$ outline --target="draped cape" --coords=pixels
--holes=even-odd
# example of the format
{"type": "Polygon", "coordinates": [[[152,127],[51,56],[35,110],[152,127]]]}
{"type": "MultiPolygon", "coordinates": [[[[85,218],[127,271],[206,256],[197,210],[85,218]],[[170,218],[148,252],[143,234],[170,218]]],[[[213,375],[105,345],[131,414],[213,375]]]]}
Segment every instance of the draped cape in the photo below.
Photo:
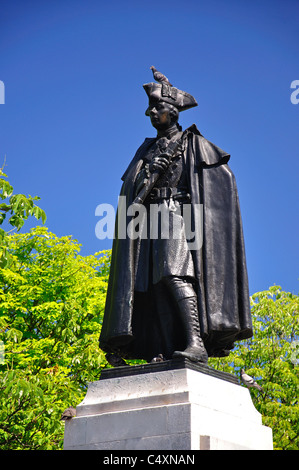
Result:
{"type": "MultiPolygon", "coordinates": [[[[186,147],[184,155],[188,183],[192,204],[203,204],[203,210],[203,242],[200,248],[192,251],[192,255],[195,271],[201,333],[209,356],[223,356],[228,354],[235,341],[252,337],[252,324],[250,310],[248,282],[243,234],[238,194],[234,175],[228,165],[230,155],[203,137],[193,124],[184,133],[186,137],[186,147]]],[[[160,352],[170,359],[173,351],[184,347],[184,340],[179,319],[174,313],[175,307],[162,285],[150,286],[147,292],[137,292],[134,288],[138,260],[137,255],[141,239],[119,238],[119,211],[116,220],[106,304],[99,344],[105,352],[117,352],[124,357],[149,360],[160,352]]],[[[121,196],[126,196],[126,206],[120,210],[125,211],[134,199],[134,183],[149,149],[157,139],[147,138],[137,151],[122,178],[121,196]]],[[[133,218],[125,215],[127,223],[133,218]]]]}

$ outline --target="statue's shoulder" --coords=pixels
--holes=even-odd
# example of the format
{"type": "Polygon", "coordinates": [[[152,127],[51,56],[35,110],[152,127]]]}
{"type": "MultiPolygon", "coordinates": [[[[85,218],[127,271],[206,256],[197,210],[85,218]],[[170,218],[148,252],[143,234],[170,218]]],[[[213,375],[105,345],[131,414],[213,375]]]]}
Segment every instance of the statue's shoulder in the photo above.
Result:
{"type": "Polygon", "coordinates": [[[192,136],[197,136],[203,139],[204,139],[203,135],[200,132],[195,124],[192,124],[191,126],[187,128],[184,132],[185,135],[192,136]]]}
{"type": "Polygon", "coordinates": [[[194,124],[187,128],[185,132],[188,138],[192,139],[193,143],[192,147],[195,154],[195,159],[198,165],[215,166],[220,164],[222,165],[227,163],[230,159],[230,155],[219,147],[205,138],[200,132],[195,124],[194,124]]]}
{"type": "Polygon", "coordinates": [[[157,139],[153,137],[154,138],[148,138],[147,136],[143,142],[138,149],[136,153],[140,151],[141,150],[146,149],[152,145],[157,139]]]}
{"type": "Polygon", "coordinates": [[[136,152],[127,169],[123,175],[121,179],[124,181],[131,170],[136,164],[139,160],[143,158],[149,148],[156,140],[155,138],[145,138],[144,142],[140,145],[136,152]]]}
{"type": "Polygon", "coordinates": [[[209,142],[202,134],[197,127],[196,124],[193,124],[185,130],[183,134],[189,141],[190,142],[196,142],[196,145],[199,146],[205,145],[205,143],[209,143],[209,142]]]}

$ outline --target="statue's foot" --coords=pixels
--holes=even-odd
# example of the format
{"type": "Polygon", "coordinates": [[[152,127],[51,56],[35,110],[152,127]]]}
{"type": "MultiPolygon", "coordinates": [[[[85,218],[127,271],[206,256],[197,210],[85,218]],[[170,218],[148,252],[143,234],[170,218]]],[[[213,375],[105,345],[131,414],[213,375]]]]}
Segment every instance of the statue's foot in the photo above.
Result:
{"type": "Polygon", "coordinates": [[[181,351],[175,351],[173,354],[173,358],[182,357],[184,357],[194,362],[207,363],[208,361],[208,355],[204,347],[204,346],[200,347],[189,347],[185,349],[187,350],[181,351]]]}
{"type": "Polygon", "coordinates": [[[106,357],[107,362],[114,367],[127,366],[128,364],[123,360],[121,356],[120,356],[116,353],[107,353],[105,357],[106,357]]]}

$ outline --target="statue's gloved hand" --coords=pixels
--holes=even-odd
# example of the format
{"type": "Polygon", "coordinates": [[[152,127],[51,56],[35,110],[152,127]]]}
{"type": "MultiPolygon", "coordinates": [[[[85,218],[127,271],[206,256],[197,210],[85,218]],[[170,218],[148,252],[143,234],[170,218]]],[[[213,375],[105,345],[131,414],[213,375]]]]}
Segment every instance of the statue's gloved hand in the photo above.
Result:
{"type": "Polygon", "coordinates": [[[149,171],[152,173],[157,172],[161,173],[165,171],[169,164],[169,159],[165,156],[162,155],[158,157],[154,157],[150,164],[149,165],[149,171]]]}

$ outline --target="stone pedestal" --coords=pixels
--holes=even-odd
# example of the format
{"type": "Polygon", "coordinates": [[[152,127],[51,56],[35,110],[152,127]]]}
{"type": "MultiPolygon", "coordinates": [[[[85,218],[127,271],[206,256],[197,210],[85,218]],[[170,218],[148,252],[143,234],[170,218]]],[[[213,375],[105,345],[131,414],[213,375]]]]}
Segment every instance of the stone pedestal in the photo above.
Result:
{"type": "Polygon", "coordinates": [[[209,450],[272,449],[272,430],[262,425],[261,416],[254,406],[248,389],[238,384],[237,378],[230,374],[218,372],[207,366],[195,364],[185,359],[177,359],[157,364],[148,364],[140,366],[120,367],[103,371],[100,380],[89,384],[86,396],[81,404],[76,407],[76,417],[65,423],[64,449],[127,450],[209,450]]]}

